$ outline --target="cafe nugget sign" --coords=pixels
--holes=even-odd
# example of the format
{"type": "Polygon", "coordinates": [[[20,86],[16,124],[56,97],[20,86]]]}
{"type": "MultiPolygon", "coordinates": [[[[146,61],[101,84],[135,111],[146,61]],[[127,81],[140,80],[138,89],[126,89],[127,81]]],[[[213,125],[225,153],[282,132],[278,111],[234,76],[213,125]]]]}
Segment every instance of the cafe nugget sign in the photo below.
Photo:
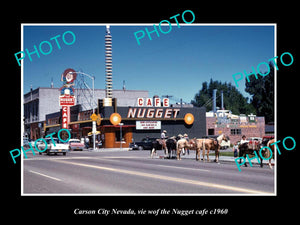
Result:
{"type": "Polygon", "coordinates": [[[127,118],[177,118],[178,113],[180,112],[180,108],[166,108],[169,107],[169,99],[167,98],[162,99],[162,102],[160,98],[153,98],[155,99],[149,98],[138,98],[137,101],[138,108],[129,108],[127,116],[127,118]]]}
{"type": "MultiPolygon", "coordinates": [[[[184,120],[184,122],[188,125],[192,125],[194,121],[194,117],[192,113],[186,113],[183,118],[176,118],[179,114],[180,110],[180,108],[176,108],[170,107],[169,100],[168,98],[163,98],[162,100],[159,98],[138,98],[137,101],[137,106],[139,107],[129,107],[127,115],[127,118],[142,118],[165,119],[169,119],[184,120]]],[[[141,129],[159,129],[160,123],[151,124],[147,124],[143,121],[136,125],[141,129]]]]}

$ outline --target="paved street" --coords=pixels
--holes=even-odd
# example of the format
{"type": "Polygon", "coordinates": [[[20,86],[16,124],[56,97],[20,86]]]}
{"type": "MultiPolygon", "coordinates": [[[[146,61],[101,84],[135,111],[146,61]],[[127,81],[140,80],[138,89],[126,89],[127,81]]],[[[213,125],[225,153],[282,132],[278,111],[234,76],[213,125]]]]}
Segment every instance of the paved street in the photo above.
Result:
{"type": "MultiPolygon", "coordinates": [[[[60,155],[38,155],[28,154],[28,158],[24,160],[24,165],[23,190],[24,194],[101,194],[118,195],[127,194],[132,195],[137,194],[141,195],[146,194],[210,194],[258,194],[269,195],[274,193],[274,169],[270,169],[266,166],[260,168],[257,164],[252,167],[243,167],[240,173],[233,161],[220,161],[219,164],[212,162],[196,162],[194,158],[195,152],[191,152],[193,158],[183,156],[181,162],[174,159],[165,159],[157,157],[152,160],[149,156],[149,151],[128,151],[112,150],[95,152],[86,150],[81,152],[69,152],[66,156],[60,155]]],[[[162,151],[158,151],[158,155],[162,155],[162,151]]],[[[210,158],[213,161],[214,155],[210,158]]]]}

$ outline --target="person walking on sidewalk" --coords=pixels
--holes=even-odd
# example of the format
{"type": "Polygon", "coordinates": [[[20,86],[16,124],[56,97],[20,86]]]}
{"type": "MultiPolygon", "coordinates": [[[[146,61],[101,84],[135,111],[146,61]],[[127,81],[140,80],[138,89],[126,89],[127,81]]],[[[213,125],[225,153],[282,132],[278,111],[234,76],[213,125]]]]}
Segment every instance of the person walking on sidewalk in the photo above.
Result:
{"type": "Polygon", "coordinates": [[[234,158],[238,157],[238,153],[239,151],[238,146],[238,142],[235,142],[234,147],[233,145],[234,158]]]}
{"type": "Polygon", "coordinates": [[[85,140],[85,146],[88,150],[89,146],[89,139],[86,135],[85,140]]]}

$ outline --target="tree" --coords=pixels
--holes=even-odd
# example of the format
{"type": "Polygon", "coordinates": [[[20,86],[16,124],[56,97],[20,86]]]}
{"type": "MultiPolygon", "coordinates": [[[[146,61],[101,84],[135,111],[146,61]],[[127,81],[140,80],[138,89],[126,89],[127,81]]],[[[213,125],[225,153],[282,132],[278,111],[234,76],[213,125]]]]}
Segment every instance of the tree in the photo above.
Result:
{"type": "MultiPolygon", "coordinates": [[[[250,102],[256,110],[257,116],[265,116],[265,119],[266,123],[275,121],[274,120],[274,67],[271,63],[269,64],[270,70],[270,71],[268,75],[263,76],[257,75],[258,79],[253,75],[249,77],[249,83],[245,77],[245,84],[246,88],[245,91],[249,93],[252,97],[250,102]]],[[[259,73],[263,74],[267,74],[267,72],[262,73],[262,72],[259,73]]]]}
{"type": "Polygon", "coordinates": [[[211,78],[209,84],[203,81],[201,90],[197,93],[191,103],[195,106],[201,107],[202,106],[206,106],[207,110],[208,111],[212,110],[212,106],[213,102],[212,99],[212,95],[213,89],[217,89],[217,98],[216,102],[217,106],[221,107],[221,90],[223,91],[223,95],[224,105],[225,109],[231,110],[233,114],[246,114],[255,113],[256,111],[252,104],[247,103],[249,98],[245,98],[236,88],[237,87],[230,85],[232,84],[227,82],[223,83],[220,81],[213,81],[211,78]]]}

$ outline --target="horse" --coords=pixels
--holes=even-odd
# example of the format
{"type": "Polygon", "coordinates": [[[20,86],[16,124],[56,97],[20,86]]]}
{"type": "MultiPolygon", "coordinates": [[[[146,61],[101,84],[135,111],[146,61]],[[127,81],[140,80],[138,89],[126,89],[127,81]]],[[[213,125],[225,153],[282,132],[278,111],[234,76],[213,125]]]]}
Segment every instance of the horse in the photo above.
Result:
{"type": "Polygon", "coordinates": [[[165,151],[165,155],[167,155],[168,151],[166,143],[166,140],[161,139],[157,139],[153,141],[152,144],[152,148],[150,149],[152,149],[150,153],[151,158],[153,158],[154,153],[156,155],[157,153],[156,152],[157,150],[161,150],[164,149],[165,151]]]}
{"type": "MultiPolygon", "coordinates": [[[[202,159],[204,162],[204,155],[205,157],[204,152],[204,150],[203,145],[205,141],[205,139],[197,139],[196,142],[196,147],[197,145],[196,152],[196,160],[197,162],[200,158],[200,153],[202,148],[203,152],[202,155],[203,157],[203,159],[202,159]]],[[[208,156],[207,154],[207,158],[208,160],[208,156]]]]}
{"type": "Polygon", "coordinates": [[[176,144],[177,160],[181,160],[180,154],[181,154],[182,149],[187,148],[191,147],[190,146],[190,145],[186,139],[185,138],[181,138],[183,139],[178,140],[176,144]]]}
{"type": "Polygon", "coordinates": [[[215,162],[219,163],[218,162],[219,158],[220,145],[223,140],[227,142],[227,139],[225,135],[223,134],[222,134],[215,139],[210,138],[208,139],[197,139],[198,149],[196,152],[196,160],[199,160],[197,159],[197,155],[198,155],[200,159],[200,148],[202,148],[202,153],[203,159],[204,161],[205,155],[205,150],[207,150],[206,154],[207,156],[207,160],[209,163],[209,151],[211,150],[215,150],[215,162]]]}
{"type": "MultiPolygon", "coordinates": [[[[248,143],[243,143],[238,146],[239,152],[239,157],[245,157],[243,158],[245,159],[247,154],[248,155],[254,155],[254,152],[256,152],[256,155],[259,157],[260,161],[260,167],[263,167],[263,161],[260,154],[259,155],[259,150],[261,146],[261,143],[260,146],[259,144],[257,149],[250,149],[248,143]]],[[[246,159],[244,165],[246,168],[247,166],[247,164],[246,159]]],[[[241,165],[241,158],[240,158],[239,162],[241,165]]],[[[262,152],[263,156],[264,155],[266,154],[262,152]]]]}
{"type": "Polygon", "coordinates": [[[179,140],[178,140],[176,145],[177,155],[177,160],[181,160],[181,159],[180,155],[182,150],[186,148],[188,148],[190,150],[196,150],[197,148],[197,142],[196,138],[190,139],[189,141],[184,138],[179,140]]]}
{"type": "Polygon", "coordinates": [[[174,135],[174,137],[172,137],[166,140],[166,146],[168,150],[168,157],[169,159],[172,158],[173,154],[174,156],[173,151],[177,150],[176,149],[176,145],[178,138],[177,139],[174,135]]]}
{"type": "Polygon", "coordinates": [[[267,142],[267,147],[269,147],[269,149],[265,148],[261,151],[262,156],[265,158],[270,158],[269,161],[269,163],[268,164],[270,169],[272,169],[271,161],[272,157],[270,157],[271,155],[270,151],[268,150],[271,149],[273,157],[275,158],[274,154],[275,150],[274,152],[275,148],[275,145],[270,145],[273,144],[275,141],[275,139],[272,139],[267,142]]]}

